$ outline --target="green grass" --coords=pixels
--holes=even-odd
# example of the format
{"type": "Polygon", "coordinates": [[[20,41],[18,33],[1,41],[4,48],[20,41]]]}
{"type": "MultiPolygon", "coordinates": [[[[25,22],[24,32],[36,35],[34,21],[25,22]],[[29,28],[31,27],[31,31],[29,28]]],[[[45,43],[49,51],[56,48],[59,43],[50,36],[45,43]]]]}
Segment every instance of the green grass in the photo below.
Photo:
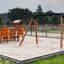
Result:
{"type": "MultiPolygon", "coordinates": [[[[47,29],[47,33],[60,33],[62,31],[59,29],[47,29]]],[[[46,32],[46,30],[44,31],[41,30],[43,29],[37,31],[40,32],[46,32]]],[[[29,32],[31,32],[31,31],[30,29],[29,32]]],[[[34,31],[35,30],[32,31],[33,33],[34,31]]],[[[64,29],[63,32],[64,34],[64,29]]]]}
{"type": "MultiPolygon", "coordinates": [[[[31,62],[30,64],[64,64],[64,55],[57,55],[46,59],[42,59],[31,62]]],[[[0,64],[16,64],[16,63],[11,61],[0,58],[0,64]]]]}
{"type": "Polygon", "coordinates": [[[47,32],[50,33],[59,33],[62,32],[58,29],[47,29],[47,32]]]}
{"type": "MultiPolygon", "coordinates": [[[[47,29],[47,33],[55,33],[60,34],[61,32],[61,30],[59,29],[47,29]]],[[[46,29],[45,31],[39,30],[37,31],[40,32],[45,32],[46,34],[46,29]]],[[[31,32],[31,30],[28,31],[31,32]]],[[[63,32],[64,34],[64,29],[63,32]]],[[[33,30],[32,32],[34,32],[33,30]]]]}
{"type": "Polygon", "coordinates": [[[37,60],[30,63],[32,64],[64,64],[64,55],[59,55],[45,59],[37,60]]]}
{"type": "Polygon", "coordinates": [[[15,62],[7,60],[0,58],[0,64],[17,64],[15,62]]]}

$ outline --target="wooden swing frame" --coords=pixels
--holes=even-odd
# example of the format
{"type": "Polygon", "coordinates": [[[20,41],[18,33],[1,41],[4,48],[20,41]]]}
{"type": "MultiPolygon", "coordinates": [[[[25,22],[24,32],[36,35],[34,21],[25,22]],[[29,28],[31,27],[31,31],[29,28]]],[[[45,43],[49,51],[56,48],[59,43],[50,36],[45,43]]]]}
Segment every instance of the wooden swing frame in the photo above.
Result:
{"type": "Polygon", "coordinates": [[[38,44],[37,32],[37,19],[31,19],[31,20],[25,32],[25,34],[24,34],[20,43],[19,46],[21,46],[22,42],[23,42],[26,35],[30,26],[31,26],[32,22],[34,22],[34,28],[35,26],[34,30],[35,28],[35,34],[36,40],[36,44],[38,44]]]}
{"type": "MultiPolygon", "coordinates": [[[[44,14],[39,16],[47,16],[58,15],[60,17],[61,21],[61,25],[60,30],[61,28],[60,39],[60,48],[63,48],[62,44],[63,46],[63,40],[62,42],[63,38],[63,28],[64,26],[63,21],[63,17],[64,15],[59,13],[54,13],[50,14],[44,14]]],[[[30,26],[31,26],[31,24],[34,20],[35,31],[36,43],[37,44],[38,44],[37,31],[37,19],[35,19],[33,20],[32,18],[25,32],[25,34],[24,34],[22,39],[19,45],[20,47],[22,43],[23,42],[26,35],[30,26]]]]}

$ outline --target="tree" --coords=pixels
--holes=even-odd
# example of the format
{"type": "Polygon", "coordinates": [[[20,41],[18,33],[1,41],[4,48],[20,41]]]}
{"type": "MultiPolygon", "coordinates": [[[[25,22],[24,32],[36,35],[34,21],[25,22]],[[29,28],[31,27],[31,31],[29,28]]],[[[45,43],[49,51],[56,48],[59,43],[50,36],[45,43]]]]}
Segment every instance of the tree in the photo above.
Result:
{"type": "Polygon", "coordinates": [[[36,13],[40,15],[41,14],[43,13],[41,5],[38,5],[37,10],[36,8],[36,13]]]}
{"type": "MultiPolygon", "coordinates": [[[[42,15],[43,13],[41,5],[38,5],[38,6],[35,13],[34,14],[38,15],[42,15]]],[[[41,24],[43,20],[43,17],[42,16],[38,16],[38,23],[41,24]]]]}
{"type": "Polygon", "coordinates": [[[24,16],[24,9],[16,8],[12,8],[14,9],[9,10],[8,15],[10,21],[12,21],[20,19],[24,16]]]}
{"type": "MultiPolygon", "coordinates": [[[[61,23],[60,22],[59,17],[60,16],[54,15],[50,16],[48,16],[48,18],[47,23],[51,23],[52,25],[57,24],[61,23]]],[[[46,12],[46,14],[50,15],[52,14],[56,14],[50,10],[51,11],[46,12]]]]}
{"type": "Polygon", "coordinates": [[[51,19],[53,26],[54,24],[58,25],[60,23],[59,18],[58,16],[52,16],[52,19],[51,19]]]}
{"type": "Polygon", "coordinates": [[[0,17],[0,25],[2,25],[3,24],[1,16],[0,17]]]}
{"type": "Polygon", "coordinates": [[[12,8],[14,9],[9,10],[8,15],[10,21],[12,21],[20,19],[20,20],[25,19],[24,23],[25,22],[27,21],[28,18],[28,20],[33,16],[33,12],[28,9],[16,8],[12,8]]]}
{"type": "Polygon", "coordinates": [[[51,15],[49,14],[54,14],[54,12],[50,10],[51,11],[47,11],[46,14],[51,15]]]}
{"type": "Polygon", "coordinates": [[[46,24],[50,24],[51,22],[51,16],[45,16],[45,22],[46,24]]]}
{"type": "Polygon", "coordinates": [[[26,8],[25,8],[24,12],[25,11],[24,17],[25,21],[27,21],[28,24],[30,20],[33,16],[33,12],[26,8]]]}

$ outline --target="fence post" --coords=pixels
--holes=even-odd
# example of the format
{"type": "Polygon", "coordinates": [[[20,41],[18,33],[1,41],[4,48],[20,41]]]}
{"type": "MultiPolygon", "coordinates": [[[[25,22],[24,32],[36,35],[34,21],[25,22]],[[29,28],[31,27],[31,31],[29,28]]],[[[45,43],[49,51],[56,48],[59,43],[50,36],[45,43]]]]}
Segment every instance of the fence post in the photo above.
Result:
{"type": "Polygon", "coordinates": [[[46,38],[47,36],[47,23],[46,25],[46,38]]]}

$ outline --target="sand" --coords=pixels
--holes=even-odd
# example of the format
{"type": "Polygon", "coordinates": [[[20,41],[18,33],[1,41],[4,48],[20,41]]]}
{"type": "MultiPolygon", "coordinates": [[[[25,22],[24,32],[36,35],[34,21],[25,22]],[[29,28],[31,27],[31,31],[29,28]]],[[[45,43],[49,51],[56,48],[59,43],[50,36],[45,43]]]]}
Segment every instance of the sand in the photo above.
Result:
{"type": "Polygon", "coordinates": [[[10,57],[15,59],[20,60],[20,61],[29,59],[41,56],[46,55],[48,54],[57,52],[62,51],[64,50],[64,45],[62,50],[61,48],[60,50],[60,39],[47,38],[39,37],[38,38],[38,43],[40,44],[36,45],[36,42],[35,37],[30,36],[26,36],[21,46],[19,46],[19,42],[20,43],[22,38],[20,38],[20,41],[16,42],[18,41],[9,41],[8,43],[4,42],[5,43],[0,44],[0,54],[2,54],[2,55],[10,57]]]}

